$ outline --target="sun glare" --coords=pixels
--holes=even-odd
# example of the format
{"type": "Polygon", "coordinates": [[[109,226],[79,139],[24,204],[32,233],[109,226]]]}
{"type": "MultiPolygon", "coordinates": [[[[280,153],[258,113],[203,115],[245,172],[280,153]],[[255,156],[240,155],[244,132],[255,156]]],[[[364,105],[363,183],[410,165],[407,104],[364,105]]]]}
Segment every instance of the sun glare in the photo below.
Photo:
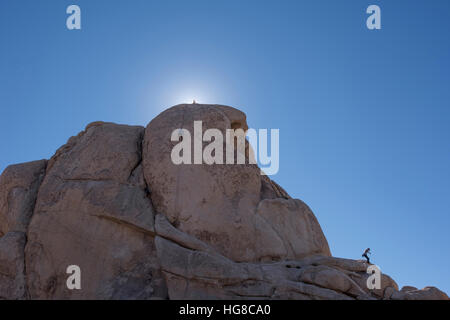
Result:
{"type": "Polygon", "coordinates": [[[185,94],[181,94],[179,97],[175,98],[175,104],[183,104],[185,103],[190,104],[194,102],[197,103],[206,103],[211,102],[205,94],[198,92],[190,92],[185,94]]]}

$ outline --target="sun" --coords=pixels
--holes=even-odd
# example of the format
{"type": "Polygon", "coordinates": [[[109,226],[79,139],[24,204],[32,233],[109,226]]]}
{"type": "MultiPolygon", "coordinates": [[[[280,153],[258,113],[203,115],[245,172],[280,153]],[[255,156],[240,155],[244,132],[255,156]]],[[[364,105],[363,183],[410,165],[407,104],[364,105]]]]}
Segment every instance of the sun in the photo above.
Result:
{"type": "Polygon", "coordinates": [[[205,94],[196,93],[194,94],[188,94],[190,93],[182,95],[175,100],[177,100],[176,102],[180,104],[195,104],[206,103],[204,102],[209,100],[205,97],[205,94]]]}

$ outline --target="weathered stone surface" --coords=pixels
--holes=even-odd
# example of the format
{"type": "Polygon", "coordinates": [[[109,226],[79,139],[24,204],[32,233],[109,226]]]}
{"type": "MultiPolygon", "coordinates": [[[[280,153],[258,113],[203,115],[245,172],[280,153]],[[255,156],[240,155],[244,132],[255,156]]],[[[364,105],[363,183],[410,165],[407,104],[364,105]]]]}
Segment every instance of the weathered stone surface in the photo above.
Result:
{"type": "Polygon", "coordinates": [[[0,236],[11,231],[15,231],[26,232],[30,220],[32,215],[38,190],[45,173],[47,160],[42,160],[20,164],[8,166],[0,177],[0,236]]]}
{"type": "Polygon", "coordinates": [[[382,298],[385,297],[385,289],[390,287],[395,289],[393,290],[398,290],[398,286],[396,282],[389,276],[383,273],[381,273],[381,278],[380,289],[373,289],[369,290],[367,287],[367,281],[370,275],[366,272],[358,272],[360,273],[356,273],[350,274],[350,276],[365,292],[369,293],[369,292],[378,297],[378,298],[382,298]]]}
{"type": "MultiPolygon", "coordinates": [[[[306,256],[318,254],[325,255],[331,255],[326,239],[315,216],[306,204],[299,200],[277,198],[279,199],[266,199],[261,201],[257,208],[257,215],[265,221],[269,227],[273,229],[278,236],[284,247],[283,254],[278,258],[298,259],[306,256]]],[[[263,234],[261,241],[263,243],[264,236],[263,234]]]]}
{"type": "Polygon", "coordinates": [[[26,234],[30,220],[32,216],[38,189],[44,176],[47,162],[46,160],[37,161],[14,165],[7,167],[0,177],[0,298],[11,299],[23,299],[27,297],[27,289],[25,276],[24,257],[24,250],[27,238],[26,234]]]}
{"type": "Polygon", "coordinates": [[[140,146],[144,128],[117,125],[106,123],[95,123],[63,146],[50,161],[46,176],[40,188],[34,214],[28,230],[28,242],[26,248],[26,262],[29,292],[32,299],[40,299],[147,298],[164,293],[164,284],[161,279],[153,241],[154,231],[154,215],[151,202],[143,188],[138,168],[141,160],[140,146]],[[65,285],[67,277],[66,270],[69,265],[78,265],[82,272],[82,290],[68,290],[65,285]]]}
{"type": "Polygon", "coordinates": [[[0,299],[22,299],[26,298],[26,288],[24,264],[24,250],[26,239],[24,232],[13,231],[6,234],[6,235],[0,238],[0,299]]]}
{"type": "Polygon", "coordinates": [[[395,300],[450,300],[446,293],[443,292],[437,288],[433,287],[426,287],[420,290],[397,291],[392,294],[390,299],[395,300]]]}
{"type": "Polygon", "coordinates": [[[144,129],[138,126],[117,125],[112,123],[95,122],[88,125],[85,130],[79,133],[76,137],[72,137],[68,140],[67,144],[61,147],[49,161],[48,168],[53,177],[65,180],[79,180],[83,181],[96,180],[113,180],[119,182],[126,183],[133,171],[139,164],[141,160],[141,142],[144,129]]]}
{"type": "Polygon", "coordinates": [[[268,176],[262,174],[261,179],[261,199],[274,199],[278,198],[291,199],[291,198],[287,192],[280,186],[274,181],[269,178],[268,176]]]}
{"type": "Polygon", "coordinates": [[[330,275],[325,278],[319,278],[311,277],[311,268],[316,268],[311,265],[305,269],[291,268],[282,263],[267,263],[263,264],[247,263],[236,263],[220,255],[185,248],[169,240],[156,236],[156,246],[162,269],[166,278],[170,299],[243,299],[247,298],[282,299],[298,298],[309,299],[353,299],[353,296],[365,296],[364,292],[344,274],[327,267],[330,275]],[[329,283],[333,289],[320,286],[329,283]],[[331,278],[331,276],[337,276],[336,280],[331,278]]]}
{"type": "Polygon", "coordinates": [[[308,257],[300,260],[269,263],[240,263],[234,262],[216,253],[189,249],[167,239],[156,237],[156,247],[171,299],[290,299],[313,300],[333,299],[344,300],[361,299],[365,300],[386,299],[417,299],[424,300],[433,299],[448,300],[447,294],[431,286],[421,290],[399,291],[397,285],[388,275],[382,275],[382,289],[367,290],[365,274],[359,266],[365,262],[324,256],[308,257]],[[354,275],[359,275],[363,281],[356,282],[352,279],[354,275]]]}
{"type": "Polygon", "coordinates": [[[366,296],[366,293],[348,276],[344,273],[330,267],[326,266],[311,266],[303,269],[298,280],[306,283],[313,284],[320,287],[324,288],[328,288],[335,291],[349,295],[353,297],[361,297],[366,296]]]}
{"type": "Polygon", "coordinates": [[[223,132],[228,128],[248,129],[245,114],[233,108],[215,105],[182,105],[171,108],[152,121],[147,128],[99,122],[92,123],[82,132],[62,146],[49,161],[43,160],[8,167],[0,177],[0,299],[291,299],[312,300],[335,299],[345,300],[364,299],[449,299],[445,293],[434,287],[423,288],[405,287],[400,291],[394,280],[382,273],[380,289],[369,290],[366,283],[369,276],[366,272],[369,265],[364,261],[332,257],[325,237],[316,218],[307,205],[292,197],[276,183],[260,173],[257,165],[173,165],[169,157],[174,143],[169,140],[173,130],[179,128],[192,130],[193,120],[203,120],[203,129],[218,128],[223,132]],[[81,269],[81,290],[68,290],[66,268],[77,264],[81,269]]]}
{"type": "Polygon", "coordinates": [[[369,265],[365,262],[361,260],[355,260],[335,257],[323,256],[317,255],[315,256],[311,256],[304,259],[298,264],[302,265],[306,265],[310,264],[315,265],[324,265],[352,272],[366,272],[369,265]]]}
{"type": "Polygon", "coordinates": [[[227,129],[247,128],[245,114],[233,108],[214,105],[180,105],[167,110],[150,122],[146,129],[143,148],[144,175],[151,191],[152,200],[156,210],[166,215],[169,221],[179,229],[205,242],[222,254],[235,261],[266,261],[300,257],[312,254],[330,254],[327,242],[314,215],[303,206],[295,202],[285,204],[279,201],[259,203],[261,198],[288,197],[287,193],[265,178],[263,187],[259,168],[255,165],[186,164],[174,165],[171,160],[171,151],[176,142],[171,142],[171,135],[174,130],[181,128],[188,129],[192,136],[192,145],[194,145],[194,121],[203,121],[203,131],[210,128],[219,129],[225,137],[227,129]],[[277,205],[283,209],[283,218],[277,219],[277,213],[270,211],[277,205]],[[296,221],[297,216],[298,220],[286,234],[282,230],[288,224],[296,221]]]}
{"type": "Polygon", "coordinates": [[[252,236],[254,228],[252,222],[256,207],[260,199],[261,181],[259,168],[254,165],[208,165],[204,164],[188,165],[174,165],[171,160],[171,153],[173,146],[177,143],[171,142],[171,135],[174,130],[180,128],[188,129],[193,136],[193,122],[199,120],[203,120],[203,130],[210,128],[217,128],[223,132],[233,124],[241,126],[247,123],[241,123],[245,117],[242,113],[231,109],[230,114],[239,116],[231,119],[220,109],[213,106],[191,105],[182,105],[167,110],[150,122],[146,129],[143,147],[143,153],[144,175],[151,191],[152,200],[156,210],[165,214],[170,222],[183,231],[205,241],[220,252],[231,258],[242,260],[258,259],[261,253],[257,251],[255,242],[252,236]]]}
{"type": "Polygon", "coordinates": [[[397,291],[395,288],[391,287],[387,287],[386,289],[385,287],[384,293],[383,300],[387,300],[391,299],[392,295],[397,291]]]}
{"type": "Polygon", "coordinates": [[[180,231],[171,224],[163,214],[157,214],[155,218],[155,229],[158,236],[171,240],[180,245],[184,247],[196,250],[199,250],[207,252],[214,253],[214,249],[209,246],[196,238],[185,233],[180,231]]]}
{"type": "Polygon", "coordinates": [[[419,289],[413,286],[403,286],[400,291],[405,292],[411,291],[415,291],[419,289]]]}

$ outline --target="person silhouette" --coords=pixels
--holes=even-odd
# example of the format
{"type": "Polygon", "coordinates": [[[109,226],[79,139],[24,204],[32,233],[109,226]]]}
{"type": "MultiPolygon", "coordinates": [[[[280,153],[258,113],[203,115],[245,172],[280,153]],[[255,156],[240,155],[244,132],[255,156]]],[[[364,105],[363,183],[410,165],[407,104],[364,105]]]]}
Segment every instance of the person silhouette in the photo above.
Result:
{"type": "Polygon", "coordinates": [[[370,249],[371,248],[367,248],[362,255],[362,257],[365,257],[367,261],[368,264],[370,264],[370,260],[368,256],[368,254],[371,254],[370,249]]]}

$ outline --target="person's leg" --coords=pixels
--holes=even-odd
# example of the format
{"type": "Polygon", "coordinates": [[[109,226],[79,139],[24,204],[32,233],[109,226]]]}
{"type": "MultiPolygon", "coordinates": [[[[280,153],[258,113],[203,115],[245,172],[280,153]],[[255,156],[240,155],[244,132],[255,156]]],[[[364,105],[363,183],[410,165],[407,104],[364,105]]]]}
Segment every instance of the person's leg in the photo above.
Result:
{"type": "Polygon", "coordinates": [[[368,254],[363,254],[363,257],[365,257],[367,261],[367,263],[371,264],[370,263],[370,261],[368,256],[366,255],[368,254]]]}

